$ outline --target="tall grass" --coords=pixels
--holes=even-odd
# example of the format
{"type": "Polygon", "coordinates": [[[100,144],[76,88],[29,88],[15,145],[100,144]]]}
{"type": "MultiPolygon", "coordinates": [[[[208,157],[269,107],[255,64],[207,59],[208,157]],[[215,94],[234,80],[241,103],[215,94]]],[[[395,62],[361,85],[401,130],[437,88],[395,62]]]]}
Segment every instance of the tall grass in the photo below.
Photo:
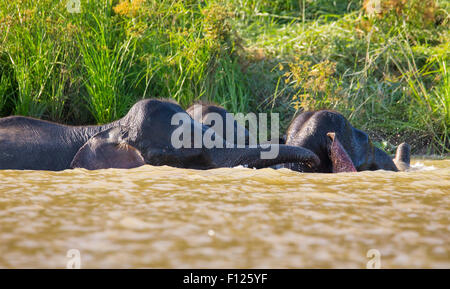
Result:
{"type": "Polygon", "coordinates": [[[81,1],[81,13],[69,13],[64,1],[50,0],[30,1],[32,0],[4,2],[0,3],[1,15],[2,47],[0,89],[1,94],[0,109],[4,114],[19,114],[67,122],[83,123],[88,122],[105,123],[123,116],[131,105],[140,98],[155,97],[173,98],[186,108],[195,100],[204,99],[221,103],[234,112],[249,110],[245,78],[241,71],[235,46],[235,37],[229,25],[230,15],[226,7],[218,4],[214,1],[142,0],[126,1],[81,1]]]}
{"type": "MultiPolygon", "coordinates": [[[[6,18],[7,27],[2,25],[2,31],[6,31],[2,42],[7,43],[2,50],[2,60],[7,63],[2,63],[4,73],[11,69],[12,73],[2,74],[2,91],[10,90],[6,85],[16,85],[15,95],[11,102],[14,113],[42,117],[46,112],[51,119],[60,119],[64,98],[62,91],[64,84],[64,73],[61,73],[62,65],[60,59],[62,52],[62,47],[58,46],[55,39],[57,35],[48,34],[47,28],[51,25],[46,17],[52,13],[49,7],[36,7],[32,9],[19,10],[6,18]],[[5,80],[8,75],[13,79],[5,80]]],[[[3,95],[3,105],[7,100],[7,95],[3,95]]],[[[2,8],[9,4],[5,2],[2,8]]]]}
{"type": "Polygon", "coordinates": [[[110,122],[124,115],[131,104],[133,99],[127,92],[128,85],[127,84],[131,77],[130,72],[133,62],[133,55],[135,42],[135,38],[131,36],[125,37],[114,31],[114,26],[109,15],[112,9],[109,4],[104,9],[104,13],[99,15],[88,15],[91,19],[90,24],[86,28],[85,35],[79,36],[77,39],[79,47],[86,73],[85,82],[85,86],[88,95],[86,100],[90,111],[98,123],[105,123],[110,122]]]}
{"type": "Polygon", "coordinates": [[[81,13],[69,13],[64,0],[13,0],[0,2],[0,115],[21,114],[74,124],[105,123],[123,116],[131,105],[139,99],[153,97],[173,98],[184,107],[199,99],[220,103],[233,112],[268,111],[281,112],[281,130],[287,127],[293,115],[305,109],[334,108],[345,115],[357,126],[370,132],[378,140],[385,140],[391,148],[405,140],[413,144],[413,149],[418,152],[449,153],[449,81],[448,77],[449,31],[449,4],[445,1],[409,1],[381,0],[381,11],[371,16],[367,9],[369,0],[336,1],[288,0],[205,0],[98,0],[81,0],[81,13]]]}

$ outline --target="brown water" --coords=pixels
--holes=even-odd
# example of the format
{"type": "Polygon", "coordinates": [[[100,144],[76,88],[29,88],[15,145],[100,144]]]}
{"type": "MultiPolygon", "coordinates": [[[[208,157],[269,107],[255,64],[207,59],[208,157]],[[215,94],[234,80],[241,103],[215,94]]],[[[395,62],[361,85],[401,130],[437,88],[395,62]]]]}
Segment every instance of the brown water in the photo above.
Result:
{"type": "Polygon", "coordinates": [[[66,254],[71,248],[79,251],[81,268],[117,267],[210,268],[277,268],[338,267],[365,268],[368,261],[375,259],[366,257],[370,249],[378,250],[381,268],[414,267],[450,267],[450,160],[428,161],[416,160],[416,169],[410,172],[398,173],[380,171],[376,172],[333,174],[302,174],[286,170],[255,170],[240,168],[200,171],[146,166],[131,170],[103,170],[99,171],[71,170],[60,172],[22,171],[0,171],[0,268],[39,267],[65,268],[68,261],[75,260],[66,254]]]}

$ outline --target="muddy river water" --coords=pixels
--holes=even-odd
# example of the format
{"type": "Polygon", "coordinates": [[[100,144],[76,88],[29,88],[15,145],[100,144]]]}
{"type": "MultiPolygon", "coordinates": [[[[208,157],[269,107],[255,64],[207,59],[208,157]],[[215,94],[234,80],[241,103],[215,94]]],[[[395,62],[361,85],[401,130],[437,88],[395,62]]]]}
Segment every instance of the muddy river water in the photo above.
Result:
{"type": "Polygon", "coordinates": [[[373,267],[374,259],[381,268],[450,268],[450,160],[416,160],[412,171],[395,173],[385,171],[335,174],[303,174],[286,170],[233,168],[202,171],[146,166],[130,170],[110,170],[89,171],[78,169],[59,172],[29,171],[0,171],[0,268],[66,268],[75,259],[82,268],[303,268],[366,268],[368,261],[373,267]]]}

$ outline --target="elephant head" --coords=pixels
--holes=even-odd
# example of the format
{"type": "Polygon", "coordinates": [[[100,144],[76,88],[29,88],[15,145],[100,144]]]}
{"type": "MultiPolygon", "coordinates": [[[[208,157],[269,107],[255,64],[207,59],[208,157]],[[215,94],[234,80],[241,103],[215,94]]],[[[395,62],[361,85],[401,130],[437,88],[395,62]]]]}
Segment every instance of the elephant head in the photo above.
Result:
{"type": "MultiPolygon", "coordinates": [[[[115,158],[113,152],[121,151],[120,161],[127,158],[130,162],[127,166],[135,166],[142,163],[137,153],[138,151],[146,164],[155,165],[166,165],[183,168],[204,169],[223,167],[244,166],[260,168],[286,162],[300,162],[310,167],[318,166],[319,159],[313,152],[301,147],[293,147],[282,145],[270,145],[267,149],[261,146],[238,148],[231,146],[209,128],[194,120],[176,103],[166,100],[147,99],[138,102],[130,110],[127,115],[116,123],[114,128],[101,132],[93,137],[81,148],[73,162],[73,166],[80,166],[80,159],[90,159],[90,163],[98,161],[103,162],[106,154],[109,161],[105,163],[105,167],[114,167],[115,158]],[[208,147],[201,143],[206,135],[225,146],[208,147]],[[273,158],[267,159],[261,158],[261,153],[274,148],[278,149],[278,154],[273,158]],[[100,153],[106,148],[111,151],[111,154],[100,153]],[[178,137],[181,131],[182,141],[178,137]],[[181,119],[185,121],[182,123],[177,121],[181,119]],[[196,142],[200,137],[200,144],[196,142]],[[181,141],[183,146],[178,146],[181,141]]],[[[120,166],[125,166],[122,162],[120,166]]]]}
{"type": "MultiPolygon", "coordinates": [[[[298,146],[306,148],[314,152],[320,158],[320,165],[313,170],[302,165],[293,163],[285,165],[292,169],[300,171],[332,172],[336,170],[352,171],[349,160],[357,171],[384,169],[382,170],[398,171],[399,169],[388,154],[374,145],[366,133],[358,129],[354,128],[346,118],[338,112],[326,110],[303,112],[291,122],[287,132],[287,145],[298,146]]],[[[409,146],[405,144],[399,147],[399,160],[404,160],[404,163],[409,165],[409,146]]]]}
{"type": "Polygon", "coordinates": [[[209,127],[216,127],[217,123],[217,116],[221,119],[221,124],[222,124],[220,129],[215,128],[214,130],[216,134],[226,140],[227,142],[237,144],[238,142],[238,135],[240,132],[243,136],[245,145],[249,145],[250,141],[250,134],[248,130],[237,122],[232,115],[228,113],[225,109],[217,105],[211,104],[200,103],[192,104],[186,111],[194,120],[203,124],[209,127]],[[233,134],[230,136],[227,135],[227,130],[230,123],[233,127],[233,134]],[[228,123],[227,118],[231,118],[228,123]]]}
{"type": "MultiPolygon", "coordinates": [[[[186,111],[193,119],[209,127],[213,128],[217,135],[225,139],[227,142],[236,144],[241,143],[248,145],[252,143],[258,143],[257,136],[249,132],[246,127],[241,125],[234,117],[235,116],[219,105],[200,102],[190,106],[186,111]],[[231,134],[228,133],[229,125],[232,126],[231,134]],[[217,126],[218,117],[222,125],[217,126]]],[[[286,140],[286,136],[285,135],[278,138],[278,144],[285,144],[286,140]]]]}

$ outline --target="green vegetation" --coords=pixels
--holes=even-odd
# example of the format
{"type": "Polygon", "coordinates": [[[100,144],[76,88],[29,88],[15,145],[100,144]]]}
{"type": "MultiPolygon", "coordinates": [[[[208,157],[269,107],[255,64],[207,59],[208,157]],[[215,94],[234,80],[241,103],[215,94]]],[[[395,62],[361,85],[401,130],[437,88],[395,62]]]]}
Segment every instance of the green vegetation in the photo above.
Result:
{"type": "Polygon", "coordinates": [[[131,105],[139,99],[153,97],[173,98],[186,108],[194,101],[202,99],[219,103],[234,112],[280,112],[281,129],[286,128],[293,115],[305,109],[335,109],[347,116],[355,126],[367,131],[388,151],[403,140],[411,143],[415,153],[450,153],[450,141],[449,20],[450,3],[444,0],[335,0],[234,0],[230,1],[212,0],[81,0],[80,13],[70,13],[65,5],[71,1],[49,0],[13,0],[0,2],[0,116],[20,114],[73,124],[105,123],[123,116],[131,105]]]}

